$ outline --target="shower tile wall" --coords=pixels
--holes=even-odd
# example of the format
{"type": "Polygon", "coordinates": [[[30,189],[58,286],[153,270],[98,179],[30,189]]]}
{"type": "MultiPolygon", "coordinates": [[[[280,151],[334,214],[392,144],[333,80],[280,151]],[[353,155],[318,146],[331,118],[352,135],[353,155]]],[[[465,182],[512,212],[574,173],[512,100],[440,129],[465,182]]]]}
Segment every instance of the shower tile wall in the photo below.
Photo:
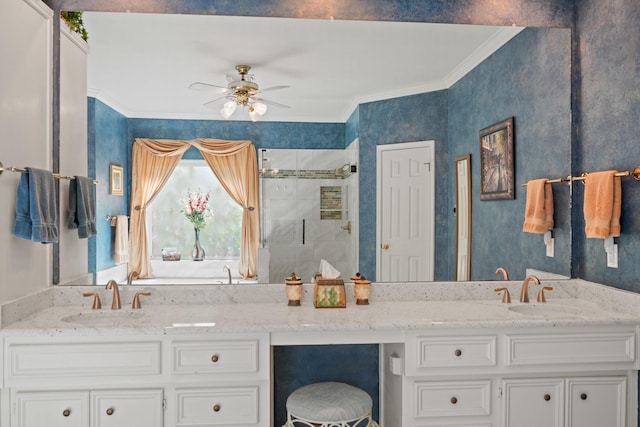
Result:
{"type": "MultiPolygon", "coordinates": [[[[341,186],[344,198],[355,192],[356,179],[353,175],[345,179],[263,178],[261,192],[262,199],[263,245],[270,250],[270,283],[282,283],[285,277],[294,272],[306,282],[310,282],[314,272],[318,271],[321,259],[324,259],[340,271],[343,278],[348,278],[356,272],[355,257],[356,248],[355,236],[342,229],[352,217],[353,213],[348,211],[348,206],[353,206],[348,199],[343,200],[342,220],[320,220],[320,187],[329,186],[341,186]],[[304,243],[303,240],[303,219],[304,221],[304,243]]],[[[355,163],[356,150],[262,150],[259,155],[267,161],[261,161],[261,168],[268,169],[308,171],[337,169],[348,163],[355,163]]]]}

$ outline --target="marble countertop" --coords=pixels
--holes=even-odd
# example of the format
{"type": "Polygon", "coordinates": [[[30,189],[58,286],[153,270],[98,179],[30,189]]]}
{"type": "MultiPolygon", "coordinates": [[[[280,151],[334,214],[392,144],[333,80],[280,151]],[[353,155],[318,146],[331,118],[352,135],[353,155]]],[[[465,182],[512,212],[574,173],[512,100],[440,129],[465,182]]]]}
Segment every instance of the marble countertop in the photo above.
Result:
{"type": "Polygon", "coordinates": [[[399,331],[436,328],[513,328],[551,326],[635,325],[640,323],[640,295],[578,280],[544,282],[555,290],[547,293],[548,303],[534,303],[538,286],[530,288],[531,304],[517,302],[521,283],[517,282],[480,283],[373,284],[370,305],[355,305],[351,288],[347,285],[347,308],[314,308],[312,300],[313,286],[305,285],[302,306],[288,306],[283,286],[263,285],[216,287],[159,287],[155,288],[123,287],[121,291],[122,310],[110,310],[111,295],[101,287],[73,287],[48,289],[32,297],[40,306],[28,313],[29,301],[19,301],[2,306],[2,326],[0,332],[5,336],[116,335],[155,334],[268,332],[277,334],[302,333],[362,333],[366,331],[391,337],[399,331]],[[142,309],[132,310],[130,304],[134,292],[148,289],[153,295],[142,298],[142,309]],[[101,296],[103,309],[91,310],[91,298],[81,297],[86,290],[97,291],[101,296]],[[510,289],[513,303],[503,304],[494,289],[503,285],[510,289]]]}

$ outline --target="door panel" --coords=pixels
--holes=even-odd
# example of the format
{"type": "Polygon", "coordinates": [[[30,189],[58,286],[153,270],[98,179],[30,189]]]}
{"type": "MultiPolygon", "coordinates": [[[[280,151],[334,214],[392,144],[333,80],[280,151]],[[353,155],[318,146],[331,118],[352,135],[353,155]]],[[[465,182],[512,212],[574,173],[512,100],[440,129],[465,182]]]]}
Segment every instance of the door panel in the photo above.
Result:
{"type": "Polygon", "coordinates": [[[434,213],[434,141],[424,141],[414,143],[384,145],[378,147],[378,214],[377,281],[433,281],[434,213]]]}

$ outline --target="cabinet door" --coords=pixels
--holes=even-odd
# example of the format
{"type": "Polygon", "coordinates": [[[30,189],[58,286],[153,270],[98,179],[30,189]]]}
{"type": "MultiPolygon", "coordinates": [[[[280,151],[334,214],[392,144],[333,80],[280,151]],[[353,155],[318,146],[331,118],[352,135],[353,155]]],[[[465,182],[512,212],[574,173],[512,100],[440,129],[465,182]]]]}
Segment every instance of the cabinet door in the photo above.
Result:
{"type": "Polygon", "coordinates": [[[568,400],[568,418],[567,427],[622,427],[626,425],[626,394],[627,384],[626,377],[605,377],[601,378],[579,378],[567,380],[568,400]]]}
{"type": "Polygon", "coordinates": [[[163,427],[163,392],[160,388],[151,390],[112,390],[96,391],[91,393],[92,427],[163,427]]]}
{"type": "Polygon", "coordinates": [[[563,393],[564,383],[562,379],[516,379],[503,381],[504,405],[502,427],[560,427],[564,425],[563,418],[564,397],[563,393]]]}
{"type": "Polygon", "coordinates": [[[15,413],[11,423],[11,427],[85,427],[89,425],[89,393],[82,391],[66,391],[64,392],[17,392],[14,397],[15,407],[15,413]]]}

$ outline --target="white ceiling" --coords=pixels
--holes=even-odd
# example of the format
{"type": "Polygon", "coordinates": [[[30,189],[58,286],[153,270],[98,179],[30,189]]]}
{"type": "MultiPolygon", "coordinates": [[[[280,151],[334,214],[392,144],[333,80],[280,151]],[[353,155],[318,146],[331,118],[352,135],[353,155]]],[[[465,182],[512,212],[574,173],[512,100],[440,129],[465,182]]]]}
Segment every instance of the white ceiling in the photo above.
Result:
{"type": "MultiPolygon", "coordinates": [[[[202,106],[206,102],[218,98],[220,94],[189,90],[187,86],[197,81],[226,87],[226,74],[234,73],[236,64],[248,64],[261,88],[287,84],[289,88],[265,92],[263,98],[292,107],[287,109],[270,106],[262,121],[311,122],[345,122],[358,104],[447,88],[519,32],[522,28],[437,24],[238,17],[202,15],[125,14],[85,12],[83,16],[89,36],[88,73],[88,93],[129,117],[222,120],[219,111],[224,101],[219,101],[213,109],[202,106]]],[[[248,120],[248,114],[239,108],[230,120],[248,120]]]]}

